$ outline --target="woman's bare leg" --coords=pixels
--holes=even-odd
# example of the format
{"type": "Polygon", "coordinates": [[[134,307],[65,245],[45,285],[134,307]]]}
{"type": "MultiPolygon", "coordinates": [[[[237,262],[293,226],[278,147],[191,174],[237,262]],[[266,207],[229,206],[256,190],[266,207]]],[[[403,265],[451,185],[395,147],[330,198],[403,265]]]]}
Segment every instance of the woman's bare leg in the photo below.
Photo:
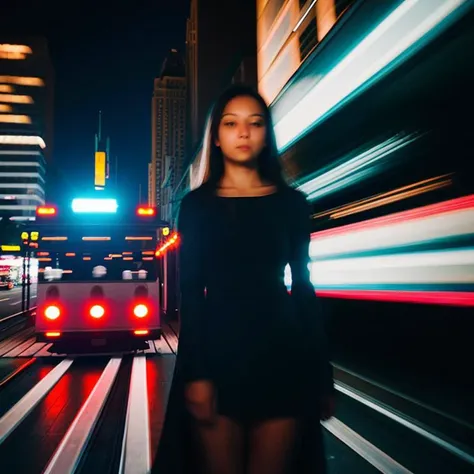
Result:
{"type": "Polygon", "coordinates": [[[249,436],[249,459],[248,474],[286,474],[291,456],[295,443],[297,421],[292,418],[281,419],[267,420],[254,425],[251,430],[249,436]]]}
{"type": "Polygon", "coordinates": [[[202,472],[206,474],[244,474],[244,467],[243,463],[244,455],[244,432],[242,427],[236,422],[224,416],[219,416],[216,423],[211,425],[198,425],[198,431],[197,431],[203,465],[202,472]]]}

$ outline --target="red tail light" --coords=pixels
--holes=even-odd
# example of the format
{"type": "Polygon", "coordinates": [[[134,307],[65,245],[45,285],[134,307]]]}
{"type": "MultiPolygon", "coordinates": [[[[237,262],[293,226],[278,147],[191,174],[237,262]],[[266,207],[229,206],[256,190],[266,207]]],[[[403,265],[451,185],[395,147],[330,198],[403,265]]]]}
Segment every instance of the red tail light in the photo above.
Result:
{"type": "Polygon", "coordinates": [[[39,206],[38,208],[37,206],[36,213],[37,215],[48,216],[52,216],[56,215],[57,211],[55,207],[53,206],[39,206]]]}
{"type": "Polygon", "coordinates": [[[46,318],[50,320],[55,320],[60,316],[61,312],[59,307],[54,305],[47,306],[44,312],[46,318]]]}
{"type": "Polygon", "coordinates": [[[103,317],[105,313],[105,310],[103,306],[99,305],[94,305],[90,308],[89,312],[90,316],[96,319],[99,319],[103,317]]]}
{"type": "Polygon", "coordinates": [[[147,306],[144,304],[137,304],[134,308],[133,313],[134,311],[134,315],[138,318],[143,318],[147,316],[149,311],[147,306]]]}
{"type": "Polygon", "coordinates": [[[155,216],[156,212],[156,209],[152,207],[139,207],[137,210],[137,214],[140,216],[155,216]]]}

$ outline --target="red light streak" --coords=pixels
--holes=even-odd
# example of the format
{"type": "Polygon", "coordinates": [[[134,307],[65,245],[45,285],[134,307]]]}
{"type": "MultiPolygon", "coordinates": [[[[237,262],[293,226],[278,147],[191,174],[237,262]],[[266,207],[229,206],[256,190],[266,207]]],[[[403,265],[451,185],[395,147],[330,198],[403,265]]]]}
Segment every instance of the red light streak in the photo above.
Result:
{"type": "Polygon", "coordinates": [[[471,195],[454,199],[443,202],[393,214],[356,223],[316,232],[311,234],[311,238],[314,239],[338,235],[361,230],[366,230],[371,228],[384,226],[386,225],[429,217],[436,215],[450,213],[474,208],[474,195],[471,195]]]}

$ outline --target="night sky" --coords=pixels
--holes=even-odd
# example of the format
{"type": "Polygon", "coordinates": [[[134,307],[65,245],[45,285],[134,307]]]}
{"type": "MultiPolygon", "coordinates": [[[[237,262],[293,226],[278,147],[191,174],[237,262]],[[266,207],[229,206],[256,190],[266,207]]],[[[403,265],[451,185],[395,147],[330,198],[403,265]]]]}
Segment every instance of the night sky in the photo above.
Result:
{"type": "Polygon", "coordinates": [[[151,157],[151,101],[154,77],[158,75],[168,49],[176,48],[184,53],[186,20],[189,14],[189,0],[131,1],[115,1],[79,2],[71,9],[67,3],[56,3],[61,8],[53,7],[53,1],[40,2],[26,1],[13,2],[7,7],[3,6],[0,13],[1,29],[7,33],[41,35],[48,39],[56,77],[55,98],[55,136],[53,164],[50,168],[47,200],[71,197],[93,189],[94,140],[98,119],[98,111],[102,110],[103,132],[111,137],[111,155],[118,158],[120,199],[138,201],[139,185],[142,184],[142,201],[147,198],[147,165],[151,157]]]}

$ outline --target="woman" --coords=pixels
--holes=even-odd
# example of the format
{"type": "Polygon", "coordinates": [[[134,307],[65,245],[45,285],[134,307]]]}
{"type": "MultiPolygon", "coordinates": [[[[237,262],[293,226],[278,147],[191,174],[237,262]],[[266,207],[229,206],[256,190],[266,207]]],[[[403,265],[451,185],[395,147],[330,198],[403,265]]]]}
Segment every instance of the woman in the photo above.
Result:
{"type": "Polygon", "coordinates": [[[325,471],[319,420],[332,416],[333,384],[322,324],[323,317],[309,277],[308,265],[309,225],[309,208],[303,195],[285,184],[280,171],[269,109],[260,95],[245,86],[234,86],[223,94],[213,109],[203,145],[206,166],[205,183],[183,198],[178,224],[181,240],[181,330],[177,360],[164,429],[155,465],[156,473],[199,472],[206,474],[281,474],[325,471]],[[291,296],[284,285],[284,269],[289,262],[292,275],[291,296]]]}

